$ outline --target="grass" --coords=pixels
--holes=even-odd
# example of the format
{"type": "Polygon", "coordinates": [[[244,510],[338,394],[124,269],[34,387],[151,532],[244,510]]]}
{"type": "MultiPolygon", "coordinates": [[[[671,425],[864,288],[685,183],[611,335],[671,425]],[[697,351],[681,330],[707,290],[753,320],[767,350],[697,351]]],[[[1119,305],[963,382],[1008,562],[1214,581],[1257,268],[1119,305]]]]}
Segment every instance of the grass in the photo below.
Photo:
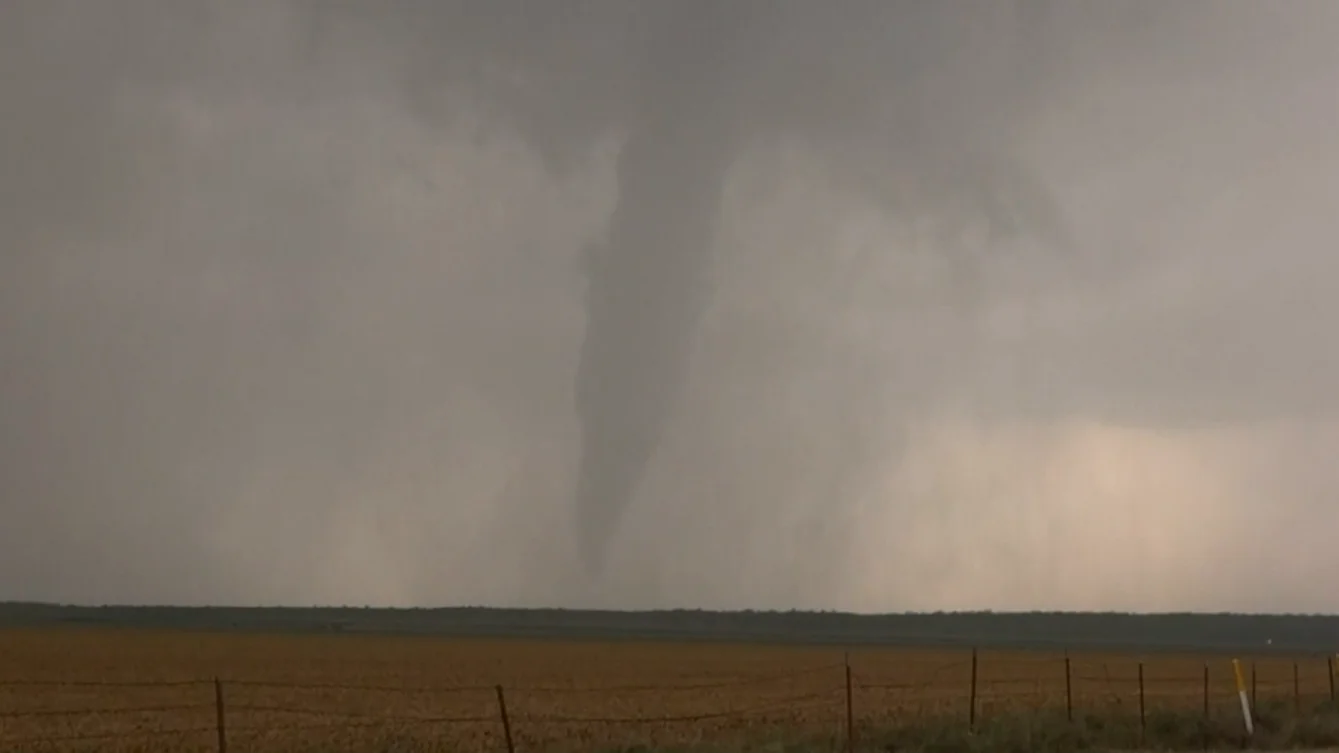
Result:
{"type": "MultiPolygon", "coordinates": [[[[180,633],[119,630],[0,631],[0,749],[30,751],[217,751],[214,677],[221,678],[229,750],[235,752],[505,750],[496,685],[502,685],[518,753],[543,751],[752,750],[778,752],[846,749],[845,654],[833,648],[684,644],[459,640],[418,637],[180,633]]],[[[1223,656],[1163,655],[1143,657],[1145,723],[1140,726],[1139,656],[1076,654],[1068,660],[1073,722],[1066,711],[1066,659],[1059,654],[983,651],[977,665],[976,724],[968,729],[972,666],[970,652],[870,648],[850,652],[857,740],[862,751],[1055,751],[1147,748],[1173,750],[1240,747],[1244,735],[1230,662],[1223,656]],[[1209,671],[1209,717],[1204,716],[1204,666],[1209,671]]],[[[1325,659],[1300,659],[1295,687],[1292,658],[1242,657],[1247,668],[1254,666],[1260,702],[1256,748],[1339,747],[1339,712],[1330,701],[1325,659]]]]}
{"type": "Polygon", "coordinates": [[[1182,710],[1162,709],[1148,715],[1143,730],[1137,716],[1106,715],[1090,712],[1077,717],[1071,724],[1063,714],[1051,712],[1037,715],[1011,715],[990,720],[973,732],[960,725],[927,725],[888,730],[875,735],[870,747],[886,751],[904,750],[937,753],[988,751],[1002,753],[1059,753],[1094,750],[1152,750],[1183,751],[1252,749],[1265,750],[1329,749],[1339,747],[1339,709],[1327,704],[1310,709],[1300,716],[1279,704],[1270,704],[1259,719],[1260,727],[1254,738],[1247,740],[1240,718],[1212,717],[1207,720],[1200,714],[1182,710]]]}

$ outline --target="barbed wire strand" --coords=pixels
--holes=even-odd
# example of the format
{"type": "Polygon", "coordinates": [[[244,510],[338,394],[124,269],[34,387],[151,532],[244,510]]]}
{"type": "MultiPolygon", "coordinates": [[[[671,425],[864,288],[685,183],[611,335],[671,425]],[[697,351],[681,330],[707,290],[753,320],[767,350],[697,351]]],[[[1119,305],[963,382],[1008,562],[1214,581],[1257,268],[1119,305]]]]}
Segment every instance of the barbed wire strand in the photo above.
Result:
{"type": "Polygon", "coordinates": [[[860,673],[853,672],[853,681],[856,687],[862,689],[883,689],[887,690],[900,689],[913,689],[927,687],[940,681],[940,677],[948,671],[956,669],[966,669],[970,668],[970,662],[961,661],[939,665],[930,670],[929,676],[914,682],[899,682],[867,683],[860,679],[860,673]]]}
{"type": "MultiPolygon", "coordinates": [[[[922,692],[930,690],[938,684],[936,680],[926,680],[917,682],[868,683],[854,680],[854,688],[860,690],[887,690],[918,691],[922,692]]],[[[951,687],[944,690],[956,690],[956,687],[951,687]]]]}
{"type": "Polygon", "coordinates": [[[47,717],[76,716],[89,716],[142,713],[162,713],[214,709],[213,704],[178,704],[168,705],[129,707],[112,707],[73,709],[46,709],[10,711],[0,712],[0,719],[13,719],[47,717]]]}
{"type": "Polygon", "coordinates": [[[1026,687],[1050,684],[1060,685],[1063,681],[1063,675],[1052,678],[1048,677],[1030,677],[992,678],[978,678],[978,684],[980,688],[992,689],[1026,687]]]}
{"type": "MultiPolygon", "coordinates": [[[[1012,650],[1004,650],[1000,655],[1008,658],[1004,659],[1009,665],[1022,666],[1036,666],[1055,665],[1062,668],[1066,660],[1064,656],[1047,657],[1027,656],[1020,656],[1012,650]]],[[[980,659],[982,663],[987,663],[994,652],[983,649],[980,653],[980,659]]],[[[959,662],[964,665],[970,662],[959,662]]]]}
{"type": "MultiPolygon", "coordinates": [[[[1139,680],[1138,676],[1109,676],[1077,675],[1072,678],[1076,681],[1100,684],[1137,684],[1139,680]]],[[[1145,676],[1143,680],[1145,685],[1190,684],[1203,682],[1203,674],[1194,676],[1171,677],[1163,676],[1145,676]]]]}
{"type": "MultiPolygon", "coordinates": [[[[580,717],[545,714],[525,714],[518,716],[517,720],[564,723],[649,724],[699,721],[736,716],[746,716],[776,710],[801,707],[819,702],[833,704],[838,699],[820,694],[808,695],[744,709],[676,716],[646,717],[580,717]]],[[[413,716],[376,714],[260,704],[237,704],[228,707],[234,711],[260,713],[295,714],[318,716],[327,716],[385,722],[402,722],[432,724],[495,724],[499,720],[494,716],[447,717],[443,716],[413,716]]]]}
{"type": "Polygon", "coordinates": [[[217,728],[210,726],[179,729],[141,729],[126,731],[99,733],[92,733],[52,736],[0,737],[0,746],[46,744],[76,742],[86,742],[102,740],[122,740],[172,736],[183,736],[206,733],[215,734],[217,728]]]}
{"type": "Polygon", "coordinates": [[[150,680],[130,681],[102,680],[65,680],[13,679],[11,680],[0,680],[0,687],[78,687],[101,688],[162,688],[185,687],[202,687],[214,684],[214,679],[179,680],[164,680],[154,681],[150,680]]]}
{"type": "Polygon", "coordinates": [[[732,688],[778,682],[844,669],[844,663],[833,663],[804,669],[723,681],[673,685],[652,685],[648,684],[611,686],[578,686],[574,687],[554,686],[507,686],[506,691],[522,693],[556,693],[643,692],[692,691],[732,688]]]}
{"type": "MultiPolygon", "coordinates": [[[[832,663],[814,667],[724,681],[678,685],[668,684],[648,684],[593,686],[522,685],[506,686],[507,691],[515,693],[612,693],[697,691],[738,687],[783,681],[840,669],[845,665],[841,663],[832,663]]],[[[225,685],[234,687],[306,690],[347,690],[371,692],[418,693],[494,693],[496,685],[395,686],[389,685],[332,683],[309,683],[294,681],[275,681],[232,679],[223,681],[225,685]]]]}
{"type": "MultiPolygon", "coordinates": [[[[334,720],[333,721],[275,725],[251,726],[228,726],[228,736],[261,735],[273,735],[277,733],[302,732],[310,732],[320,730],[338,730],[344,732],[354,730],[372,730],[383,729],[386,725],[385,721],[372,721],[334,720]]],[[[499,723],[499,719],[495,717],[488,720],[495,725],[499,723]]]]}
{"type": "Polygon", "coordinates": [[[689,723],[735,717],[751,716],[779,710],[815,707],[823,705],[836,705],[838,698],[819,694],[811,694],[750,708],[688,715],[652,717],[597,717],[544,714],[523,714],[516,717],[517,721],[558,724],[606,724],[610,725],[629,724],[662,724],[689,723]]]}
{"type": "Polygon", "coordinates": [[[229,711],[260,713],[293,714],[336,717],[354,719],[377,720],[385,722],[397,722],[435,724],[463,724],[498,723],[497,715],[460,717],[438,716],[425,716],[386,714],[372,714],[353,711],[310,709],[308,708],[263,704],[233,704],[228,706],[229,711]]]}
{"type": "Polygon", "coordinates": [[[259,688],[301,690],[330,690],[370,692],[380,692],[410,694],[419,693],[427,694],[470,693],[494,692],[495,685],[451,685],[429,686],[403,686],[368,684],[349,684],[343,683],[283,681],[229,679],[222,681],[225,686],[248,688],[259,688]]]}
{"type": "MultiPolygon", "coordinates": [[[[562,724],[624,724],[647,725],[698,722],[724,718],[754,715],[785,709],[811,708],[826,705],[836,705],[837,699],[814,694],[777,703],[730,711],[674,716],[648,717],[580,717],[545,714],[530,714],[518,716],[514,722],[562,724]]],[[[267,733],[329,729],[371,729],[396,721],[408,721],[430,723],[497,724],[497,717],[424,717],[371,716],[358,721],[332,721],[286,725],[240,726],[230,727],[230,733],[267,733]]],[[[281,707],[261,707],[253,710],[268,711],[279,713],[301,713],[324,714],[328,712],[281,707]]]]}

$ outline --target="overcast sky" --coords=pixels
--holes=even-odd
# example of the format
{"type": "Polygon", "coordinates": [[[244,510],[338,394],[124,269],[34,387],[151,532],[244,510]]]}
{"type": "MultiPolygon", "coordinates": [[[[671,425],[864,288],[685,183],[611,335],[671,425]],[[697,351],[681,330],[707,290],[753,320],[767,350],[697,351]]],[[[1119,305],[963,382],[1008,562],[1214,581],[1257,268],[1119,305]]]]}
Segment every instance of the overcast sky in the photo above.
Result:
{"type": "Polygon", "coordinates": [[[594,580],[577,563],[573,496],[580,446],[573,387],[585,326],[583,249],[604,235],[618,194],[615,166],[628,102],[655,100],[628,71],[639,43],[620,4],[344,2],[312,0],[10,0],[0,10],[0,597],[87,603],[489,605],[755,608],[1339,611],[1339,389],[1339,252],[1339,5],[1329,0],[1056,0],[1040,22],[979,0],[946,0],[936,8],[868,0],[745,6],[726,89],[741,115],[712,242],[709,303],[695,331],[683,393],[612,544],[609,573],[594,580]],[[1045,186],[1057,233],[1005,240],[970,232],[965,253],[924,228],[972,182],[936,184],[909,141],[883,137],[900,116],[924,124],[931,146],[988,143],[1027,185],[1045,186]],[[1016,91],[993,78],[1005,68],[1036,76],[1016,91]]]}

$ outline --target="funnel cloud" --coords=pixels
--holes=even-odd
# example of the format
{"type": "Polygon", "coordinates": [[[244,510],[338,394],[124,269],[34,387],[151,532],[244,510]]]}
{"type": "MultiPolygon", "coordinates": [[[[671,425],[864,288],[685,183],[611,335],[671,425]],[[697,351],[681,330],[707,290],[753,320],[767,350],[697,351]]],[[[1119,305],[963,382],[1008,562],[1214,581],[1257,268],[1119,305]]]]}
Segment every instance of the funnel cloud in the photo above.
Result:
{"type": "Polygon", "coordinates": [[[1339,8],[1328,2],[1025,0],[762,2],[188,0],[16,0],[0,12],[0,477],[0,598],[88,602],[768,608],[1332,611],[1339,606],[1322,576],[1335,566],[1339,354],[1325,326],[1336,314],[1339,99],[1339,8]]]}
{"type": "Polygon", "coordinates": [[[741,12],[717,2],[653,5],[643,53],[632,61],[639,73],[626,134],[617,157],[617,195],[606,240],[590,249],[586,301],[586,326],[576,380],[576,409],[583,432],[575,498],[580,551],[591,573],[598,576],[621,515],[634,496],[676,406],[691,355],[693,337],[707,301],[714,221],[733,148],[728,95],[723,79],[728,76],[728,60],[737,39],[730,21],[741,12]]]}

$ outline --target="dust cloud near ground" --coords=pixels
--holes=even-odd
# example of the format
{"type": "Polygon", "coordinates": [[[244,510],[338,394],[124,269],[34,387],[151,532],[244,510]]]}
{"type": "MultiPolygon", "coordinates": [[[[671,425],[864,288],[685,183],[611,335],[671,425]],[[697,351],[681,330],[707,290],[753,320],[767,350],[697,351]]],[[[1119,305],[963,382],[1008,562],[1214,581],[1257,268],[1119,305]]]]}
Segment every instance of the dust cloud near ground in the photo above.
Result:
{"type": "Polygon", "coordinates": [[[1339,481],[1334,288],[1338,219],[1339,7],[1323,0],[833,2],[537,2],[16,0],[0,18],[0,516],[0,597],[93,602],[900,609],[1029,608],[1333,611],[1339,481]]]}

